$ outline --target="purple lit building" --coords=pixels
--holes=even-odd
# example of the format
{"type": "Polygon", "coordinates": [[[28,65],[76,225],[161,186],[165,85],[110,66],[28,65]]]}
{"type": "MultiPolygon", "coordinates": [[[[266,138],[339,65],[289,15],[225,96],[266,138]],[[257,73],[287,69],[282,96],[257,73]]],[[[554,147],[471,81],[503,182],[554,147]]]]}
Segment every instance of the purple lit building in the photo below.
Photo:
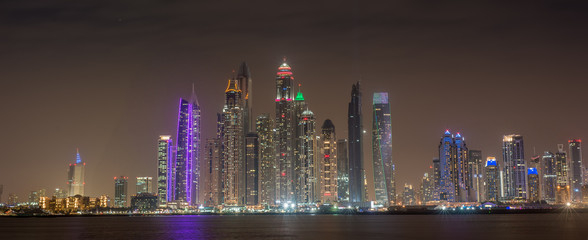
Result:
{"type": "Polygon", "coordinates": [[[199,163],[200,131],[200,108],[193,91],[192,96],[190,100],[180,99],[179,108],[176,143],[175,174],[175,189],[174,200],[179,203],[185,205],[193,205],[199,203],[199,163]]]}

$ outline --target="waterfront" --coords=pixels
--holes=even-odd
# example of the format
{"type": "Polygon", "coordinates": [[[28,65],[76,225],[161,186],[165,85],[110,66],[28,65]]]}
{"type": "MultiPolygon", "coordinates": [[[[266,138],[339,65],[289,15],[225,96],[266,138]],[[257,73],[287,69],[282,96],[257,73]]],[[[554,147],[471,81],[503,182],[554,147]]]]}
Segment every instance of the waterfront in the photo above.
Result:
{"type": "Polygon", "coordinates": [[[491,240],[508,239],[588,239],[588,213],[565,213],[538,214],[446,215],[442,214],[434,215],[258,215],[224,216],[201,215],[189,216],[140,216],[128,217],[124,216],[82,217],[49,217],[31,218],[4,217],[0,218],[0,229],[3,239],[140,239],[144,240],[155,239],[487,239],[491,240]]]}

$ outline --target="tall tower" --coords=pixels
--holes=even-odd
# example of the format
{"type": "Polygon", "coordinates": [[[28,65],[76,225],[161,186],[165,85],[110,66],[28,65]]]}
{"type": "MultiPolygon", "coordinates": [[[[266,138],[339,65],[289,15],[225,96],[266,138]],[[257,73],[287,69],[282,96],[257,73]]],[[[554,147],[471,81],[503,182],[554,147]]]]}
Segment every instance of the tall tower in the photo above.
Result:
{"type": "Polygon", "coordinates": [[[245,190],[246,188],[245,204],[249,206],[255,206],[259,204],[259,136],[255,133],[250,133],[246,135],[245,141],[245,145],[246,149],[245,152],[246,156],[245,167],[245,171],[246,175],[245,180],[245,190]]]}
{"type": "Polygon", "coordinates": [[[456,170],[457,166],[455,158],[455,145],[451,133],[447,129],[441,140],[439,147],[440,176],[439,190],[440,200],[443,201],[453,202],[457,201],[456,199],[456,195],[457,186],[455,186],[455,178],[457,174],[453,174],[456,170]]]}
{"type": "Polygon", "coordinates": [[[274,205],[276,200],[276,192],[275,190],[276,184],[275,180],[277,175],[275,162],[276,156],[274,148],[275,147],[273,139],[274,133],[274,126],[272,118],[267,114],[258,115],[256,122],[256,130],[259,138],[260,176],[260,200],[261,204],[274,205]]]}
{"type": "Polygon", "coordinates": [[[119,177],[114,177],[114,181],[115,185],[114,184],[115,190],[115,199],[114,206],[117,208],[122,208],[127,207],[128,195],[128,177],[121,176],[119,177]]]}
{"type": "Polygon", "coordinates": [[[536,168],[528,168],[527,174],[528,176],[528,194],[529,192],[528,201],[531,202],[536,202],[540,200],[539,174],[536,168]]]}
{"type": "Polygon", "coordinates": [[[242,62],[239,67],[237,78],[238,83],[240,88],[242,92],[241,95],[242,99],[243,117],[243,125],[244,131],[243,129],[244,134],[254,131],[254,127],[251,125],[254,124],[252,117],[252,89],[252,80],[250,70],[246,62],[242,62]]]}
{"type": "Polygon", "coordinates": [[[569,169],[567,158],[567,154],[564,150],[564,144],[558,144],[558,151],[555,155],[556,169],[557,180],[556,189],[556,203],[566,203],[571,200],[570,195],[570,190],[569,177],[568,173],[569,169]]]}
{"type": "Polygon", "coordinates": [[[336,203],[338,200],[337,191],[338,193],[337,178],[337,145],[335,131],[335,127],[330,119],[326,119],[321,127],[320,144],[321,151],[318,157],[320,160],[320,184],[321,191],[320,195],[322,203],[330,203],[328,204],[336,203]]]}
{"type": "Polygon", "coordinates": [[[469,150],[468,162],[469,180],[468,184],[470,189],[470,201],[482,202],[483,198],[483,193],[484,189],[483,184],[483,176],[484,168],[483,170],[482,152],[479,150],[469,150]]]}
{"type": "Polygon", "coordinates": [[[221,174],[222,169],[221,162],[221,144],[220,139],[216,138],[211,138],[206,141],[204,148],[204,152],[203,157],[204,162],[203,166],[201,170],[201,176],[203,189],[202,194],[203,195],[202,204],[208,207],[213,207],[219,205],[221,202],[221,174]]]}
{"type": "Polygon", "coordinates": [[[505,198],[508,199],[525,200],[527,196],[527,189],[526,172],[527,170],[524,157],[524,151],[523,138],[521,135],[507,135],[503,137],[503,154],[504,170],[505,198]]]}
{"type": "Polygon", "coordinates": [[[198,185],[199,173],[200,127],[200,107],[195,96],[193,87],[192,96],[190,100],[180,99],[178,115],[178,124],[175,151],[176,149],[175,166],[175,187],[174,200],[183,205],[190,205],[198,203],[199,183],[198,185]]]}
{"type": "Polygon", "coordinates": [[[388,93],[384,92],[378,92],[373,94],[373,115],[372,134],[373,166],[373,172],[375,192],[375,197],[376,203],[386,206],[393,205],[396,193],[395,188],[395,184],[393,174],[392,149],[391,109],[388,99],[388,93]]]}
{"type": "Polygon", "coordinates": [[[440,199],[440,189],[441,175],[440,160],[438,157],[433,159],[433,165],[431,166],[433,170],[433,179],[434,187],[433,200],[435,201],[439,201],[440,199]]]}
{"type": "Polygon", "coordinates": [[[244,153],[244,133],[242,99],[242,92],[239,86],[239,81],[236,79],[230,79],[225,92],[226,97],[223,112],[223,153],[222,158],[224,162],[223,191],[224,205],[243,205],[245,200],[245,181],[244,162],[245,158],[244,153]]]}
{"type": "Polygon", "coordinates": [[[581,139],[573,139],[568,141],[569,147],[569,152],[571,168],[570,181],[571,179],[571,200],[575,202],[582,202],[582,197],[583,175],[582,155],[581,146],[581,139]]]}
{"type": "Polygon", "coordinates": [[[291,67],[286,62],[286,58],[278,69],[276,80],[276,97],[275,101],[276,107],[276,118],[275,122],[276,132],[275,138],[276,164],[277,173],[276,180],[276,204],[282,204],[290,202],[295,202],[295,187],[294,151],[295,121],[293,95],[293,83],[294,79],[292,75],[291,67]]]}
{"type": "Polygon", "coordinates": [[[76,155],[76,159],[75,163],[69,165],[68,178],[69,192],[69,196],[73,196],[78,195],[84,196],[85,192],[84,190],[85,182],[85,167],[86,163],[82,161],[79,152],[78,148],[76,155]]]}
{"type": "Polygon", "coordinates": [[[337,189],[338,201],[341,203],[349,202],[349,170],[348,147],[348,143],[347,139],[338,139],[337,142],[337,179],[338,191],[337,189]]]}
{"type": "Polygon", "coordinates": [[[495,157],[488,157],[486,161],[485,168],[485,197],[484,201],[498,201],[500,194],[499,188],[500,184],[500,180],[498,164],[495,157]]]}
{"type": "Polygon", "coordinates": [[[469,151],[466,145],[465,141],[459,132],[455,136],[454,140],[455,148],[455,160],[453,164],[454,169],[453,174],[454,184],[456,188],[456,193],[459,197],[456,201],[464,202],[468,202],[473,201],[473,194],[471,194],[471,182],[468,161],[469,151]]]}
{"type": "Polygon", "coordinates": [[[555,203],[556,197],[557,180],[556,165],[555,157],[552,152],[546,151],[543,155],[541,159],[542,163],[542,184],[541,188],[542,192],[542,199],[549,203],[555,203]]]}
{"type": "Polygon", "coordinates": [[[300,117],[298,126],[299,146],[298,145],[299,153],[299,169],[297,172],[297,187],[298,191],[296,195],[298,196],[297,204],[312,204],[319,200],[318,195],[319,190],[318,181],[318,165],[315,161],[315,121],[314,114],[309,110],[305,110],[300,117]]]}
{"type": "Polygon", "coordinates": [[[167,202],[173,201],[173,195],[175,191],[175,185],[173,180],[175,175],[174,173],[175,168],[172,166],[175,166],[174,158],[173,143],[171,136],[165,135],[161,135],[158,140],[158,174],[157,183],[158,205],[162,207],[166,206],[167,202]]]}
{"type": "Polygon", "coordinates": [[[348,124],[349,146],[348,150],[349,152],[349,182],[350,202],[355,203],[364,202],[366,193],[364,179],[363,149],[362,138],[363,125],[362,124],[361,101],[361,94],[359,81],[358,83],[352,85],[351,98],[348,107],[348,124]]]}

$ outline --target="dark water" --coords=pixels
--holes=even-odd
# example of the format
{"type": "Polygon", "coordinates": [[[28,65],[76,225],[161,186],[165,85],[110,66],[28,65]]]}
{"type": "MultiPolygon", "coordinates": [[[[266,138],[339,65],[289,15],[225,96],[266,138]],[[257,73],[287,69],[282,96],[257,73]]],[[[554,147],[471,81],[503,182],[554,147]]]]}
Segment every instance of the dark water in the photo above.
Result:
{"type": "Polygon", "coordinates": [[[588,239],[588,213],[563,213],[559,214],[531,214],[485,215],[315,215],[212,216],[166,216],[144,217],[69,217],[47,218],[0,218],[0,239],[143,239],[147,240],[156,239],[474,239],[478,240],[529,239],[548,239],[552,240],[567,239],[588,239]]]}

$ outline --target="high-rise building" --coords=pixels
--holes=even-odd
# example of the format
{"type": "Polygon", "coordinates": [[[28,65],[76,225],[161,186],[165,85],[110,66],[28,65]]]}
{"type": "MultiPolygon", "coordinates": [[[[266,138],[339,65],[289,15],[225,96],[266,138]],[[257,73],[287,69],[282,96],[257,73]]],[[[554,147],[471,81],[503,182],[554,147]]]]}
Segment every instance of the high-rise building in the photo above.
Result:
{"type": "Polygon", "coordinates": [[[416,202],[415,193],[412,185],[408,184],[405,184],[403,194],[403,205],[416,205],[416,202]]]}
{"type": "Polygon", "coordinates": [[[28,202],[29,205],[38,205],[41,198],[42,198],[46,196],[46,190],[44,189],[39,189],[41,190],[31,191],[28,197],[29,201],[28,202]]]}
{"type": "Polygon", "coordinates": [[[470,186],[470,191],[471,195],[469,199],[480,203],[483,199],[483,193],[484,189],[483,182],[484,184],[483,174],[484,170],[482,156],[482,152],[479,150],[470,150],[468,158],[468,170],[470,174],[470,181],[468,185],[470,186]]]}
{"type": "Polygon", "coordinates": [[[174,147],[173,142],[170,136],[164,135],[160,135],[158,141],[158,151],[157,155],[158,161],[158,174],[157,183],[158,205],[162,207],[166,206],[168,202],[173,201],[173,198],[175,190],[174,178],[175,176],[174,171],[175,173],[174,150],[173,152],[174,147]]]}
{"type": "Polygon", "coordinates": [[[498,164],[495,157],[487,157],[485,168],[485,197],[484,201],[498,201],[500,196],[500,182],[499,169],[498,164]]]}
{"type": "Polygon", "coordinates": [[[199,162],[200,140],[201,127],[200,122],[200,116],[201,110],[193,89],[192,90],[192,95],[190,100],[180,99],[178,115],[177,137],[176,137],[175,175],[174,180],[175,187],[174,200],[181,205],[190,205],[198,203],[199,186],[198,182],[199,178],[199,162]]]}
{"type": "Polygon", "coordinates": [[[259,139],[259,147],[260,155],[259,153],[260,163],[260,204],[274,205],[276,200],[276,181],[275,183],[276,175],[276,166],[275,161],[276,157],[274,149],[275,146],[273,141],[275,132],[272,118],[267,114],[262,114],[257,117],[256,122],[256,129],[259,139]]]}
{"type": "Polygon", "coordinates": [[[440,199],[441,188],[440,190],[441,175],[440,160],[438,157],[433,159],[433,165],[431,166],[433,170],[434,191],[433,196],[433,201],[439,201],[440,199]]]}
{"type": "Polygon", "coordinates": [[[246,188],[245,204],[250,206],[254,206],[259,204],[259,136],[255,133],[250,133],[246,135],[245,142],[245,148],[246,146],[245,155],[246,153],[245,162],[245,171],[246,175],[245,180],[245,190],[246,188]]]}
{"type": "Polygon", "coordinates": [[[555,155],[555,162],[556,166],[555,169],[557,177],[556,184],[556,203],[567,203],[571,201],[568,168],[567,154],[564,150],[564,144],[558,144],[558,151],[555,155]]]}
{"type": "Polygon", "coordinates": [[[245,204],[245,173],[244,168],[245,160],[244,131],[242,97],[242,92],[237,79],[229,79],[225,94],[225,104],[223,110],[223,131],[222,138],[223,149],[222,153],[223,167],[223,196],[224,204],[233,206],[245,204]]]}
{"type": "Polygon", "coordinates": [[[338,191],[337,189],[338,202],[349,202],[349,170],[348,147],[348,143],[347,139],[338,139],[337,142],[337,185],[338,191]]]}
{"type": "Polygon", "coordinates": [[[294,77],[293,79],[291,68],[285,60],[278,69],[276,80],[276,97],[275,101],[276,107],[276,117],[275,124],[276,132],[275,137],[276,167],[277,172],[276,177],[276,204],[286,204],[290,202],[295,202],[295,176],[294,155],[296,127],[295,125],[293,85],[294,77]]]}
{"type": "Polygon", "coordinates": [[[142,193],[153,193],[152,188],[153,188],[152,181],[152,177],[137,177],[136,180],[136,194],[138,195],[142,193]]]}
{"type": "MultiPolygon", "coordinates": [[[[302,198],[300,195],[307,190],[305,184],[308,179],[304,178],[303,168],[302,163],[303,156],[302,156],[304,149],[302,149],[302,141],[304,141],[304,137],[301,132],[299,128],[303,124],[302,116],[305,111],[308,110],[308,107],[301,91],[300,90],[300,83],[299,86],[299,90],[296,95],[294,99],[294,125],[296,129],[294,133],[294,165],[293,163],[294,168],[296,183],[294,187],[297,201],[300,202],[302,198]]],[[[314,137],[310,138],[314,141],[314,137]]]]}
{"type": "Polygon", "coordinates": [[[440,141],[439,149],[440,171],[440,191],[440,200],[451,202],[466,202],[471,201],[470,186],[470,175],[468,169],[468,149],[465,142],[459,132],[454,136],[447,130],[446,130],[440,141]]]}
{"type": "Polygon", "coordinates": [[[555,203],[556,199],[557,180],[556,163],[555,157],[553,153],[546,151],[543,155],[541,160],[542,164],[542,186],[541,188],[542,192],[541,197],[542,195],[542,199],[549,203],[555,203]]]}
{"type": "Polygon", "coordinates": [[[574,202],[582,202],[582,196],[583,174],[582,156],[581,145],[581,139],[573,139],[568,141],[569,147],[570,172],[571,188],[571,200],[574,202]]]}
{"type": "Polygon", "coordinates": [[[320,189],[321,187],[320,200],[323,203],[332,204],[338,202],[338,188],[337,184],[338,180],[337,165],[337,142],[335,130],[335,126],[330,119],[326,119],[321,128],[320,142],[321,148],[320,146],[321,151],[318,157],[320,160],[320,189]]]}
{"type": "Polygon", "coordinates": [[[348,125],[349,145],[348,149],[349,167],[349,189],[350,197],[349,201],[353,203],[365,202],[366,196],[363,156],[363,148],[362,139],[363,131],[361,107],[361,98],[360,83],[352,84],[351,99],[348,106],[348,125]]]}
{"type": "Polygon", "coordinates": [[[82,161],[79,152],[78,148],[76,155],[76,159],[75,163],[69,165],[68,178],[69,196],[73,196],[78,195],[84,196],[85,192],[84,190],[85,182],[85,167],[86,163],[82,161]]]}
{"type": "Polygon", "coordinates": [[[505,199],[512,200],[525,200],[527,196],[527,178],[526,173],[527,169],[525,163],[523,138],[521,135],[505,135],[503,138],[503,151],[505,195],[505,199]]]}
{"type": "Polygon", "coordinates": [[[299,158],[296,165],[297,169],[296,173],[297,181],[297,204],[312,204],[320,200],[319,196],[320,192],[318,177],[319,177],[318,170],[319,166],[314,156],[316,147],[315,144],[315,120],[313,112],[309,110],[305,110],[300,117],[297,129],[299,138],[297,147],[299,150],[299,158]]]}
{"type": "Polygon", "coordinates": [[[128,188],[128,177],[122,176],[118,177],[114,177],[115,196],[114,207],[118,208],[122,208],[127,207],[128,196],[127,192],[128,188]]]}
{"type": "Polygon", "coordinates": [[[222,169],[221,162],[221,146],[220,139],[216,138],[209,138],[205,144],[203,157],[204,163],[201,169],[202,188],[203,188],[202,194],[203,198],[203,205],[209,207],[218,206],[221,202],[221,185],[222,187],[221,178],[221,173],[222,169]]]}
{"type": "Polygon", "coordinates": [[[435,191],[434,180],[432,176],[428,173],[425,173],[421,181],[421,193],[422,191],[421,199],[421,204],[425,205],[429,203],[430,202],[434,201],[434,195],[435,191]]]}
{"type": "Polygon", "coordinates": [[[536,202],[540,200],[540,185],[539,176],[538,172],[536,168],[528,168],[528,194],[529,192],[528,201],[531,202],[536,202]]]}
{"type": "Polygon", "coordinates": [[[62,198],[67,198],[68,196],[67,191],[65,189],[57,188],[56,188],[53,194],[54,197],[64,199],[62,198]]]}
{"type": "Polygon", "coordinates": [[[394,197],[396,193],[393,173],[392,150],[392,142],[391,111],[388,99],[388,93],[384,92],[377,92],[373,94],[373,113],[372,136],[372,149],[374,186],[376,203],[386,206],[394,204],[394,197]]]}

